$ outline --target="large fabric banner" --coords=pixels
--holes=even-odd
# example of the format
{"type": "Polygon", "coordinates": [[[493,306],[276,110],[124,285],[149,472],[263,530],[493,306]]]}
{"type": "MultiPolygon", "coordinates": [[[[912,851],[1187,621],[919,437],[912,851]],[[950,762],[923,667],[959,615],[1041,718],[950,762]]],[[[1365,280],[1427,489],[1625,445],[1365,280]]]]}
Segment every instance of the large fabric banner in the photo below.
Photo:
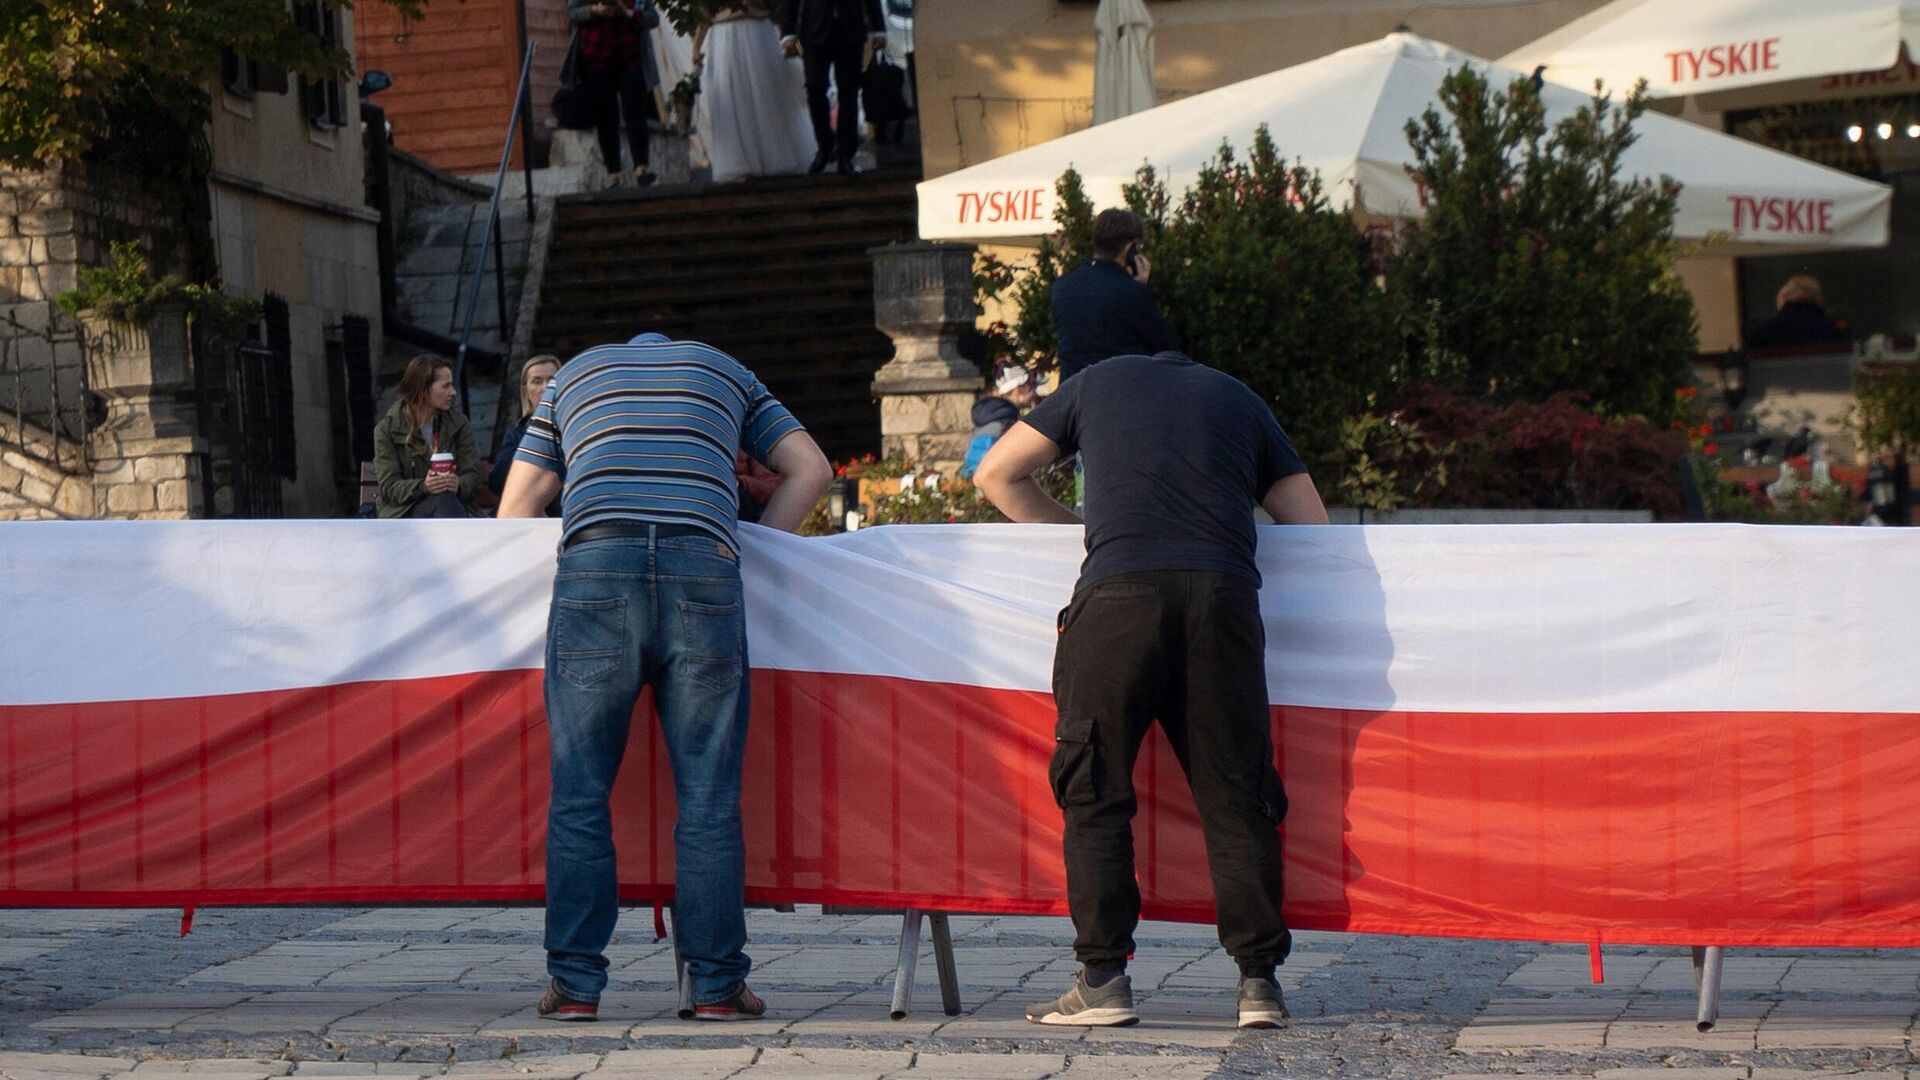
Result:
{"type": "MultiPolygon", "coordinates": [[[[1920,945],[1920,531],[1720,526],[1268,527],[1261,536],[1269,679],[1279,765],[1293,804],[1284,825],[1289,916],[1300,927],[1418,934],[1679,944],[1920,945]]],[[[47,523],[0,529],[0,905],[154,905],[539,900],[548,767],[540,663],[557,528],[553,522],[47,523]]],[[[750,899],[1005,912],[1064,911],[1059,815],[1047,787],[1054,615],[1069,597],[1081,552],[1076,528],[894,526],[823,540],[746,530],[753,707],[745,797],[750,899]]],[[[1176,761],[1155,741],[1139,764],[1138,871],[1149,917],[1211,918],[1204,849],[1176,761]]],[[[635,901],[671,895],[673,796],[662,744],[642,705],[616,803],[623,893],[635,901]]]]}

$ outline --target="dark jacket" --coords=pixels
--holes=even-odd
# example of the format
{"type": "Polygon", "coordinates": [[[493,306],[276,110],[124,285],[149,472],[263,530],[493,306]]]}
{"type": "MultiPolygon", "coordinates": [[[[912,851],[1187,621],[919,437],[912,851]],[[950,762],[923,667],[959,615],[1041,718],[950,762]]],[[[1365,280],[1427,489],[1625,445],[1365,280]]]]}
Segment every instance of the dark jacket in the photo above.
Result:
{"type": "Polygon", "coordinates": [[[1058,359],[1062,379],[1069,378],[1095,363],[1120,355],[1151,355],[1180,349],[1177,336],[1147,286],[1136,281],[1117,262],[1097,258],[1059,278],[1051,287],[1051,300],[1058,341],[1058,359]]]}
{"type": "Polygon", "coordinates": [[[783,36],[797,37],[805,47],[822,49],[833,42],[835,21],[842,20],[857,26],[864,26],[866,33],[885,33],[886,27],[879,0],[780,0],[776,10],[776,20],[783,36]]]}
{"type": "MultiPolygon", "coordinates": [[[[508,476],[511,470],[518,444],[525,435],[531,418],[523,419],[503,436],[488,477],[487,485],[496,498],[503,497],[508,476]]],[[[561,499],[557,496],[546,509],[546,517],[561,517],[561,499]]]]}
{"type": "MultiPolygon", "coordinates": [[[[421,496],[421,486],[427,474],[432,448],[403,415],[403,402],[396,402],[374,429],[375,470],[378,487],[376,506],[380,518],[403,517],[421,496]]],[[[462,502],[471,503],[483,484],[481,464],[467,418],[453,409],[438,415],[435,422],[441,452],[454,453],[455,471],[460,481],[458,494],[462,502]]]]}
{"type": "Polygon", "coordinates": [[[1819,305],[1806,301],[1792,301],[1782,306],[1777,312],[1754,325],[1746,337],[1746,347],[1755,349],[1844,342],[1850,340],[1849,335],[1836,324],[1819,305]]]}
{"type": "MultiPolygon", "coordinates": [[[[642,66],[645,79],[649,86],[660,86],[661,80],[651,38],[651,32],[660,27],[662,19],[655,0],[609,0],[617,6],[633,6],[638,14],[637,31],[639,35],[642,66]]],[[[570,24],[575,28],[562,64],[561,79],[563,84],[570,85],[577,81],[579,69],[579,28],[594,19],[591,8],[603,0],[567,0],[566,10],[570,24]]]]}

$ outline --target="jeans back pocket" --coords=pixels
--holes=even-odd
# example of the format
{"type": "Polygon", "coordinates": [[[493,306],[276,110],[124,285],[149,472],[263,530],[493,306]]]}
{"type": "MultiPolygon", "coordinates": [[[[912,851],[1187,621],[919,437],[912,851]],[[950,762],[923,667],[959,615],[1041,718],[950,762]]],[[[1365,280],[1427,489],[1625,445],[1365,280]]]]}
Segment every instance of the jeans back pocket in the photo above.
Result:
{"type": "Polygon", "coordinates": [[[679,604],[683,633],[681,650],[693,681],[715,691],[729,691],[739,682],[744,664],[743,640],[744,636],[743,609],[741,603],[711,604],[682,600],[679,604]]]}
{"type": "Polygon", "coordinates": [[[625,658],[627,641],[624,596],[590,600],[555,598],[553,611],[554,673],[571,684],[584,689],[598,685],[619,669],[625,658]]]}

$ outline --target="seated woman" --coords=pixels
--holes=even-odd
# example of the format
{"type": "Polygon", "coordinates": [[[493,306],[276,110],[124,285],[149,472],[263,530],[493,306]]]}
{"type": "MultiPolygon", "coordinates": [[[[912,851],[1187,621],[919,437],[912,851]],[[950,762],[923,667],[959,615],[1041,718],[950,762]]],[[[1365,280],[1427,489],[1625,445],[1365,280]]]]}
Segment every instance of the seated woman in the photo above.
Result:
{"type": "MultiPolygon", "coordinates": [[[[559,357],[544,354],[529,358],[521,368],[519,383],[519,420],[502,438],[488,478],[488,486],[496,498],[503,494],[507,477],[511,469],[515,452],[546,389],[560,366],[559,357]]],[[[560,502],[557,498],[546,510],[547,516],[558,517],[561,513],[560,502]]]]}
{"type": "Polygon", "coordinates": [[[375,469],[378,486],[376,506],[379,517],[473,517],[470,503],[482,485],[481,464],[467,419],[453,408],[455,393],[452,365],[444,358],[423,354],[410,359],[399,384],[399,399],[375,428],[375,469]],[[434,472],[434,457],[450,455],[451,471],[434,472]]]}

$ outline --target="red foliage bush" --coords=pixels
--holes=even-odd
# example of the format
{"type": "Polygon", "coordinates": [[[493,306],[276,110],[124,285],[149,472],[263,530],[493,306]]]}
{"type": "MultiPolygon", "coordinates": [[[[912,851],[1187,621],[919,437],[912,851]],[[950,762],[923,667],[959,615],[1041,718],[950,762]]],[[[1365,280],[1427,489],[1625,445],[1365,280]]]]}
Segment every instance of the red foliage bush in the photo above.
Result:
{"type": "Polygon", "coordinates": [[[1445,463],[1447,486],[1421,500],[1422,505],[1439,508],[1542,509],[1650,509],[1659,520],[1679,520],[1684,511],[1679,462],[1687,447],[1682,435],[1637,418],[1610,420],[1582,408],[1574,395],[1560,393],[1543,402],[1497,403],[1427,386],[1403,397],[1397,415],[1418,425],[1432,446],[1433,463],[1445,463]]]}

